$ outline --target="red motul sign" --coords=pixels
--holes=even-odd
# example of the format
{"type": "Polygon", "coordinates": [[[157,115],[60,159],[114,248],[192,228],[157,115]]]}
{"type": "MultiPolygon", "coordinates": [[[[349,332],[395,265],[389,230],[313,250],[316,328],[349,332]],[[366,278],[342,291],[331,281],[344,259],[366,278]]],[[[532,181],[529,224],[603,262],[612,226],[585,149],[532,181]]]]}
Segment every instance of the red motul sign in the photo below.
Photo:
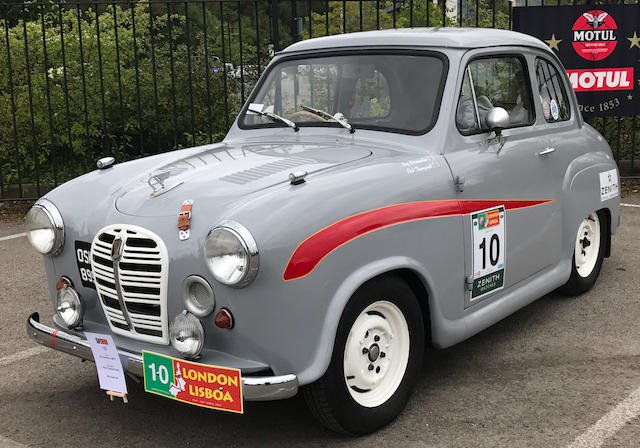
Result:
{"type": "Polygon", "coordinates": [[[613,51],[617,44],[617,24],[609,13],[599,10],[592,10],[582,14],[575,22],[572,28],[573,36],[573,45],[574,49],[578,55],[587,60],[598,61],[608,57],[613,51]]]}
{"type": "Polygon", "coordinates": [[[576,92],[593,91],[633,90],[634,75],[634,71],[633,67],[627,67],[623,68],[582,69],[566,70],[573,88],[576,92]]]}

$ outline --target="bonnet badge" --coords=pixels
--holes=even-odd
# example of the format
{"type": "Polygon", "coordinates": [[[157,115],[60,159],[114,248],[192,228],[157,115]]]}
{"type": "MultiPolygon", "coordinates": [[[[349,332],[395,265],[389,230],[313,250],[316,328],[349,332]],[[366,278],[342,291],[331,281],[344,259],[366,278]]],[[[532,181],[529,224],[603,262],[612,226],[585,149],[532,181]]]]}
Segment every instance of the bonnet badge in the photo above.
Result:
{"type": "Polygon", "coordinates": [[[182,207],[178,215],[178,220],[179,240],[185,240],[189,239],[190,235],[190,227],[191,213],[193,204],[193,200],[187,200],[183,202],[182,207]]]}
{"type": "Polygon", "coordinates": [[[114,239],[111,251],[111,256],[112,260],[116,261],[120,259],[122,254],[123,245],[123,241],[121,237],[119,235],[114,239]]]}

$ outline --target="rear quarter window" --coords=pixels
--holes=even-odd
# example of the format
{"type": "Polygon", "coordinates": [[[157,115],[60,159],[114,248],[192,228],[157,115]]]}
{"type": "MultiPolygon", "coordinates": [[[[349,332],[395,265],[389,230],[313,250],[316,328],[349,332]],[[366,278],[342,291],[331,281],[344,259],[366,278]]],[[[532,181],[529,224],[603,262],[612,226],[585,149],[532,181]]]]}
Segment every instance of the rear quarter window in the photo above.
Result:
{"type": "Polygon", "coordinates": [[[539,98],[542,108],[544,117],[547,122],[556,122],[569,120],[570,116],[570,105],[567,93],[560,73],[553,64],[542,58],[538,58],[536,62],[536,79],[539,98]]]}

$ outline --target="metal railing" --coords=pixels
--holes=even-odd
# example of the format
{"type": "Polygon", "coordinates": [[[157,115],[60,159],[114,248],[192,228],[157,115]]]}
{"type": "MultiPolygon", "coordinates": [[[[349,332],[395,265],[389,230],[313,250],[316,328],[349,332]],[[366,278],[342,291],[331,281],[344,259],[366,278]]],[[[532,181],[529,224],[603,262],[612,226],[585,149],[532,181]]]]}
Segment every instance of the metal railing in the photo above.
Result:
{"type": "MultiPolygon", "coordinates": [[[[512,4],[506,0],[390,0],[229,0],[71,1],[38,1],[0,4],[0,156],[0,199],[35,199],[62,182],[93,169],[96,158],[110,154],[122,161],[178,148],[214,142],[222,139],[273,53],[298,40],[332,34],[378,29],[431,26],[511,27],[512,4]]],[[[636,172],[637,117],[612,117],[591,120],[609,141],[624,173],[636,172]]]]}

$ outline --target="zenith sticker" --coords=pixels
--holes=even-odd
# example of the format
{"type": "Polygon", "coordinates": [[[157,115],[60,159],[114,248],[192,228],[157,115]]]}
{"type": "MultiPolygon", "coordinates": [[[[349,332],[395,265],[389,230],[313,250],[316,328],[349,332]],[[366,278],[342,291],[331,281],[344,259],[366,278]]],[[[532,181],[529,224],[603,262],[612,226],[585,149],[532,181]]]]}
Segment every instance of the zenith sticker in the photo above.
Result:
{"type": "Polygon", "coordinates": [[[599,173],[600,185],[600,194],[601,202],[605,201],[612,198],[617,197],[619,193],[619,188],[617,170],[613,169],[608,171],[599,173]]]}
{"type": "Polygon", "coordinates": [[[506,216],[504,204],[496,207],[473,213],[471,217],[473,244],[473,284],[471,294],[471,300],[475,300],[504,287],[505,257],[506,242],[505,237],[505,224],[506,216]]]}

